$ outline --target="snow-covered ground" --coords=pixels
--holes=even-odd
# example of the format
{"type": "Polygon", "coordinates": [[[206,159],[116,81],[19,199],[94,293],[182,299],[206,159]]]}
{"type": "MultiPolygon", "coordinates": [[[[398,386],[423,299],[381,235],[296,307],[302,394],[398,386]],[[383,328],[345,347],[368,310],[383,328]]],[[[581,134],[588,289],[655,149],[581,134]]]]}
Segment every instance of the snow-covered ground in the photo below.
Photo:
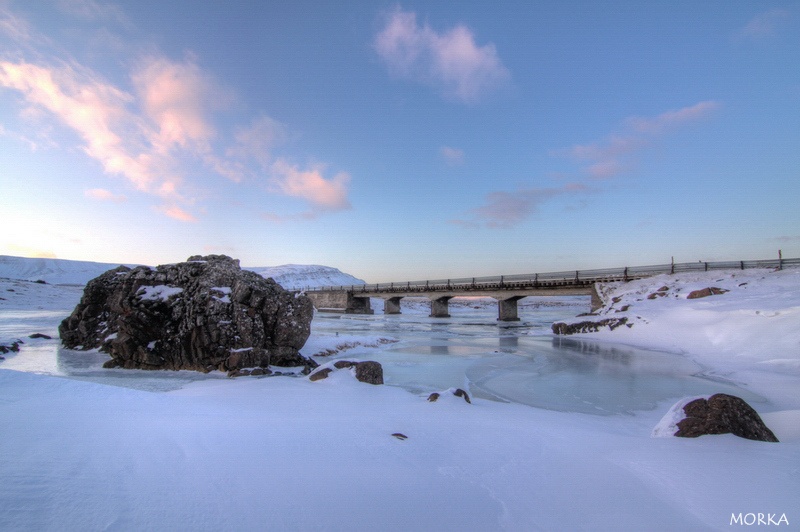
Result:
{"type": "Polygon", "coordinates": [[[607,296],[618,299],[608,317],[624,306],[633,326],[568,338],[551,338],[547,324],[587,309],[585,300],[524,300],[518,326],[497,325],[490,301],[451,301],[452,319],[428,319],[425,303],[404,301],[402,316],[317,316],[304,352],[324,362],[340,357],[383,362],[387,387],[359,383],[344,369],[319,382],[287,377],[230,379],[187,372],[149,372],[99,368],[106,355],[58,349],[57,326],[82,295],[79,288],[0,279],[0,345],[17,338],[24,340],[22,350],[0,364],[0,530],[286,530],[668,530],[727,529],[740,513],[798,526],[800,493],[800,341],[800,271],[753,271],[656,278],[618,286],[607,296]],[[704,385],[739,388],[782,442],[775,445],[727,435],[689,439],[651,437],[651,431],[684,388],[661,389],[693,378],[682,371],[698,372],[704,385]],[[561,386],[605,406],[629,399],[620,412],[569,409],[554,403],[551,408],[485,399],[491,394],[536,399],[536,387],[546,389],[552,400],[561,386]],[[425,400],[430,390],[446,391],[450,379],[474,386],[472,405],[446,392],[435,404],[425,400]],[[728,293],[695,300],[684,299],[689,291],[710,286],[728,289],[728,293]],[[52,340],[27,338],[34,332],[52,335],[52,340]],[[666,285],[668,296],[646,297],[666,285]]]}

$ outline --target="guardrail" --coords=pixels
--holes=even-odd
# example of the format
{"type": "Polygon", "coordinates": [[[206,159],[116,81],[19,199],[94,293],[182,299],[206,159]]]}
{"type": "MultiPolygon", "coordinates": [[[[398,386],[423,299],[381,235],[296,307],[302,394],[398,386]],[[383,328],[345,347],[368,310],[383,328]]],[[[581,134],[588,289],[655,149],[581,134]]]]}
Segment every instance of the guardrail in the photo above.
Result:
{"type": "Polygon", "coordinates": [[[570,287],[579,287],[601,282],[626,281],[664,274],[701,271],[762,268],[779,269],[790,267],[800,267],[800,258],[786,259],[781,258],[764,260],[678,263],[606,269],[582,270],[480,277],[384,283],[357,285],[326,286],[306,289],[305,291],[350,291],[355,293],[362,292],[419,292],[442,291],[500,290],[570,287]]]}

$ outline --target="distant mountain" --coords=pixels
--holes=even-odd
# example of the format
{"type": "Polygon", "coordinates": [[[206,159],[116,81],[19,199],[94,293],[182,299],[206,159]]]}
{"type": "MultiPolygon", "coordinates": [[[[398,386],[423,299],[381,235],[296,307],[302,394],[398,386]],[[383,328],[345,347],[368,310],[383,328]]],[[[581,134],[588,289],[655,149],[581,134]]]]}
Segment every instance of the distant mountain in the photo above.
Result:
{"type": "Polygon", "coordinates": [[[283,266],[243,268],[257,273],[265,277],[272,278],[283,287],[290,290],[300,290],[308,288],[327,286],[340,286],[363,285],[365,281],[343,272],[336,268],[318,265],[296,265],[290,264],[283,266]]]}
{"type": "MultiPolygon", "coordinates": [[[[84,285],[90,280],[111,269],[116,268],[120,264],[103,263],[42,258],[26,258],[0,255],[0,278],[18,279],[34,281],[41,280],[51,284],[75,284],[84,285]]],[[[295,290],[313,287],[333,285],[355,285],[366,284],[363,280],[354,277],[335,268],[317,265],[282,265],[284,266],[244,268],[266,277],[270,277],[286,289],[295,290]]]]}
{"type": "Polygon", "coordinates": [[[44,258],[28,258],[0,255],[0,278],[18,279],[34,281],[43,280],[50,284],[77,284],[81,285],[109,270],[118,267],[120,264],[115,264],[44,258]]]}

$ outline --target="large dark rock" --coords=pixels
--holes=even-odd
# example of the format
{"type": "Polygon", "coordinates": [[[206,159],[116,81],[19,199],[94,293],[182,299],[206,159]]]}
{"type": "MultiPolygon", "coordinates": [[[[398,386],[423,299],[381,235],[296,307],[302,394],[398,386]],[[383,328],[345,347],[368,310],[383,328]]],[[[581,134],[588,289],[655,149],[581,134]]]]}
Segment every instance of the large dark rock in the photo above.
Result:
{"type": "Polygon", "coordinates": [[[193,256],[186,262],[156,267],[115,268],[87,283],[82,299],[71,315],[61,323],[59,330],[64,346],[71,349],[100,349],[113,357],[106,366],[149,369],[235,370],[241,368],[274,366],[299,366],[316,367],[316,363],[302,356],[299,351],[309,336],[313,309],[310,299],[286,291],[272,280],[239,268],[239,261],[223,255],[193,256]]]}
{"type": "Polygon", "coordinates": [[[720,393],[712,396],[708,399],[700,398],[686,404],[683,408],[686,417],[677,423],[678,431],[673,435],[681,437],[698,437],[702,435],[731,433],[737,436],[748,439],[769,442],[779,442],[774,434],[763,422],[757,412],[742,399],[738,397],[720,393]]]}

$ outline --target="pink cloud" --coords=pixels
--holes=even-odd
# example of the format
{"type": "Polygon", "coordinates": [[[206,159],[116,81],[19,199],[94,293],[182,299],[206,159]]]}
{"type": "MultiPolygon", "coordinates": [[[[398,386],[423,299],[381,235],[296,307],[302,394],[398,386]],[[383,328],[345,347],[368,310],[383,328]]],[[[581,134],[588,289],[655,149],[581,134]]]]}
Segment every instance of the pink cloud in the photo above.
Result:
{"type": "Polygon", "coordinates": [[[622,133],[612,135],[601,141],[573,146],[567,149],[551,151],[551,155],[564,156],[586,162],[582,168],[583,173],[594,179],[609,179],[629,171],[634,165],[637,153],[651,145],[656,139],[681,126],[704,119],[720,108],[720,103],[713,101],[703,101],[691,106],[665,112],[652,117],[632,116],[622,121],[622,133]]]}
{"type": "Polygon", "coordinates": [[[105,189],[96,188],[85,191],[85,196],[94,199],[102,201],[108,201],[118,203],[126,202],[127,198],[123,195],[116,195],[109,191],[105,189]]]}
{"type": "Polygon", "coordinates": [[[185,148],[192,147],[201,151],[208,151],[208,143],[215,133],[206,116],[209,103],[210,84],[194,63],[176,63],[163,58],[156,58],[147,59],[140,70],[133,75],[133,80],[139,94],[146,116],[155,123],[155,131],[149,132],[150,142],[158,153],[166,153],[176,147],[185,148]]]}
{"type": "Polygon", "coordinates": [[[157,209],[165,215],[173,219],[183,222],[196,222],[197,218],[177,205],[171,205],[169,206],[163,206],[157,209]]]}
{"type": "Polygon", "coordinates": [[[631,117],[626,120],[627,125],[637,132],[649,134],[658,134],[663,132],[669,128],[681,125],[685,123],[699,120],[706,117],[716,110],[720,107],[719,103],[714,101],[703,101],[694,105],[675,110],[668,111],[652,118],[638,117],[631,117]]]}
{"type": "Polygon", "coordinates": [[[451,165],[459,165],[464,163],[464,154],[463,150],[446,146],[440,147],[440,153],[447,163],[451,165]]]}
{"type": "Polygon", "coordinates": [[[330,211],[336,211],[350,209],[351,205],[347,196],[347,186],[351,178],[346,172],[340,172],[330,179],[326,179],[322,174],[322,168],[318,167],[303,171],[281,159],[272,164],[272,175],[271,182],[277,191],[289,196],[302,198],[318,208],[330,211]]]}
{"type": "Polygon", "coordinates": [[[491,44],[477,46],[473,33],[466,26],[461,25],[439,34],[427,25],[419,26],[414,12],[405,12],[398,8],[390,14],[384,27],[377,35],[374,42],[375,49],[393,74],[406,79],[415,80],[438,87],[446,95],[468,103],[474,103],[484,95],[508,82],[510,74],[498,57],[495,46],[491,44]]]}
{"type": "Polygon", "coordinates": [[[541,205],[559,196],[579,194],[590,190],[586,186],[580,183],[568,183],[561,187],[555,188],[523,188],[513,192],[497,191],[487,194],[483,205],[472,210],[473,220],[453,220],[450,222],[468,228],[483,224],[491,228],[509,228],[517,225],[535,213],[541,205]]]}

